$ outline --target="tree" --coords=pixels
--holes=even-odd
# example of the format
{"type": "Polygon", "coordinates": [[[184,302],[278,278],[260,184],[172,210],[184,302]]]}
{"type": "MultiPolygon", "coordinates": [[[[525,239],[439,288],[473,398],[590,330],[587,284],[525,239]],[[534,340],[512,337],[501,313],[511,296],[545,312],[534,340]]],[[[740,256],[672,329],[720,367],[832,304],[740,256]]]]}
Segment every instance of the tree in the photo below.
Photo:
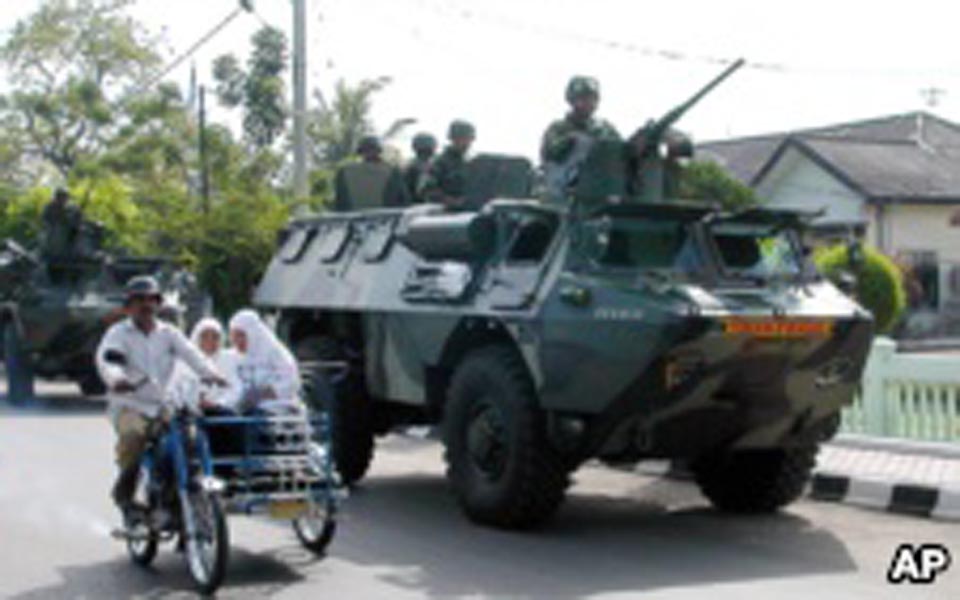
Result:
{"type": "Polygon", "coordinates": [[[680,177],[679,195],[681,199],[721,204],[724,208],[733,210],[759,204],[760,200],[751,188],[729,175],[727,171],[712,161],[693,161],[683,168],[680,177]]]}
{"type": "Polygon", "coordinates": [[[197,249],[200,265],[199,273],[201,282],[211,293],[219,314],[227,315],[248,304],[255,286],[262,276],[272,256],[276,245],[277,233],[289,218],[289,205],[275,194],[247,194],[239,195],[217,205],[205,219],[203,231],[198,241],[197,249]]]}
{"type": "Polygon", "coordinates": [[[282,31],[268,26],[259,30],[251,39],[253,49],[248,60],[247,71],[243,70],[238,59],[232,54],[220,56],[214,62],[213,76],[216,82],[216,92],[222,105],[232,108],[242,105],[244,112],[243,126],[246,139],[255,148],[259,150],[271,147],[284,131],[287,119],[283,74],[287,66],[287,39],[282,31]]]}
{"type": "MultiPolygon", "coordinates": [[[[146,222],[141,208],[133,201],[131,188],[119,176],[110,176],[92,180],[79,180],[70,187],[70,192],[78,206],[82,209],[85,219],[102,225],[106,234],[104,244],[109,249],[126,253],[142,254],[147,250],[145,232],[146,222]]],[[[11,237],[30,247],[36,245],[42,224],[41,213],[53,193],[50,187],[36,186],[14,197],[6,207],[0,237],[11,237]]]]}
{"type": "MultiPolygon", "coordinates": [[[[374,134],[376,130],[370,115],[374,96],[385,89],[392,82],[391,78],[384,76],[372,80],[364,79],[353,88],[340,79],[336,83],[333,101],[328,105],[320,91],[314,91],[314,97],[318,107],[309,113],[307,134],[313,142],[313,162],[318,165],[335,166],[348,158],[353,154],[360,139],[366,135],[374,134]]],[[[378,134],[385,143],[395,137],[416,120],[409,118],[396,119],[386,130],[378,134]]]]}
{"type": "Polygon", "coordinates": [[[160,56],[151,48],[157,44],[138,23],[123,12],[135,0],[48,0],[34,13],[16,24],[10,37],[0,49],[0,60],[9,74],[9,82],[14,90],[0,101],[0,117],[6,126],[1,134],[6,143],[17,139],[24,161],[47,161],[65,178],[79,163],[99,156],[122,127],[129,123],[123,100],[125,94],[137,87],[160,62],[160,56]]]}

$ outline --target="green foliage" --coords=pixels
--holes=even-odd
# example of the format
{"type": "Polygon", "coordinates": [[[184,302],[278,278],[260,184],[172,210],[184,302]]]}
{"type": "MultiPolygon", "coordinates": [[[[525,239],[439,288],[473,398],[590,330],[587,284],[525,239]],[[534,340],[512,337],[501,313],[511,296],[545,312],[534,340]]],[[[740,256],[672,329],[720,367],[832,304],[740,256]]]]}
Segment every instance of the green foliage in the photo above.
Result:
{"type": "Polygon", "coordinates": [[[51,194],[51,189],[37,187],[10,199],[6,204],[0,229],[0,237],[15,239],[28,247],[35,246],[39,239],[41,224],[41,215],[45,204],[49,201],[51,194]]]}
{"type": "Polygon", "coordinates": [[[283,76],[287,63],[287,41],[283,32],[273,27],[264,27],[254,34],[252,41],[253,48],[245,73],[235,55],[224,55],[215,59],[213,73],[216,83],[216,91],[221,104],[231,108],[242,105],[244,112],[243,120],[245,137],[255,149],[269,148],[284,131],[287,117],[283,76]]]}
{"type": "Polygon", "coordinates": [[[223,202],[213,209],[205,220],[205,224],[198,246],[200,265],[199,271],[201,283],[211,291],[215,305],[221,314],[227,315],[249,303],[253,289],[261,277],[275,249],[277,234],[288,219],[288,206],[273,195],[250,195],[239,197],[223,202]]]}
{"type": "Polygon", "coordinates": [[[858,270],[850,265],[848,246],[843,244],[817,250],[815,256],[815,261],[819,270],[828,278],[836,282],[843,273],[853,274],[857,281],[856,297],[858,301],[873,314],[877,333],[889,333],[900,319],[906,307],[906,296],[901,270],[892,260],[873,248],[865,247],[863,264],[858,270]]]}
{"type": "MultiPolygon", "coordinates": [[[[157,40],[126,12],[135,0],[43,0],[32,14],[16,24],[0,47],[0,67],[6,76],[0,92],[0,237],[13,237],[34,249],[39,239],[42,212],[51,195],[50,181],[68,182],[75,203],[82,208],[85,218],[103,224],[107,248],[116,253],[171,256],[193,266],[223,315],[250,302],[250,293],[274,252],[277,233],[294,211],[322,210],[332,196],[332,173],[341,159],[350,156],[359,137],[376,130],[370,119],[372,98],[390,82],[388,78],[364,81],[354,88],[340,82],[334,104],[314,112],[311,125],[322,161],[311,174],[312,197],[301,205],[293,201],[288,190],[278,186],[286,167],[282,153],[273,149],[285,133],[287,115],[283,80],[287,63],[287,41],[279,30],[264,28],[254,36],[251,57],[245,65],[228,55],[214,64],[218,95],[227,105],[243,107],[244,139],[237,139],[226,126],[208,126],[206,133],[211,192],[209,204],[196,197],[199,174],[196,121],[177,86],[164,82],[143,88],[161,63],[157,40]]],[[[412,121],[403,118],[381,133],[388,139],[412,121]]]]}
{"type": "Polygon", "coordinates": [[[152,49],[155,43],[136,22],[125,15],[124,11],[134,0],[48,0],[37,11],[16,24],[11,35],[0,49],[0,62],[6,70],[13,91],[0,102],[0,118],[5,126],[0,132],[0,148],[15,142],[21,150],[20,162],[30,164],[27,159],[40,157],[66,178],[76,166],[99,155],[130,118],[120,98],[107,96],[136,86],[161,60],[152,49]]]}
{"type": "Polygon", "coordinates": [[[725,208],[733,210],[759,204],[760,200],[751,188],[731,176],[722,167],[711,161],[693,161],[683,168],[680,177],[679,197],[685,199],[713,203],[719,203],[725,208]]]}
{"type": "MultiPolygon", "coordinates": [[[[313,163],[329,167],[336,165],[351,157],[354,153],[357,145],[363,136],[377,133],[371,118],[372,102],[376,94],[384,90],[393,81],[388,77],[361,80],[356,86],[350,86],[340,79],[336,82],[333,102],[328,105],[320,91],[315,91],[314,96],[318,107],[310,112],[307,133],[313,143],[313,163]]],[[[398,135],[411,124],[415,123],[414,119],[402,118],[396,120],[385,130],[378,134],[382,141],[387,142],[398,135]]]]}
{"type": "Polygon", "coordinates": [[[142,254],[146,251],[145,226],[142,211],[134,202],[131,196],[132,190],[120,177],[114,175],[96,179],[87,179],[76,182],[70,189],[75,202],[81,209],[86,219],[103,225],[107,233],[105,243],[107,248],[113,250],[121,250],[135,254],[142,254]]]}
{"type": "MultiPolygon", "coordinates": [[[[141,209],[132,200],[130,187],[119,177],[111,176],[96,180],[82,180],[69,187],[76,205],[81,208],[85,219],[103,225],[106,233],[105,244],[108,249],[141,255],[147,248],[145,237],[146,226],[141,209]]],[[[41,217],[44,208],[51,198],[53,189],[45,187],[35,187],[10,199],[5,208],[0,229],[0,237],[10,237],[29,247],[37,247],[42,226],[41,217]]]]}

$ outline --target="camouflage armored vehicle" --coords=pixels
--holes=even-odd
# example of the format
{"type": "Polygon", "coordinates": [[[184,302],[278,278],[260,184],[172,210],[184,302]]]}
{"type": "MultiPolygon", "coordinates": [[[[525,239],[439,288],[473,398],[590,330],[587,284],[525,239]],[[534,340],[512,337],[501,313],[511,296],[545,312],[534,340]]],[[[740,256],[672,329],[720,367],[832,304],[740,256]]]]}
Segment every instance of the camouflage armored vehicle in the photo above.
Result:
{"type": "MultiPolygon", "coordinates": [[[[776,510],[799,496],[812,468],[818,445],[836,432],[841,408],[852,400],[872,338],[871,316],[814,271],[800,239],[810,214],[759,208],[734,212],[669,199],[671,161],[690,144],[668,142],[669,125],[684,111],[678,110],[645,127],[627,142],[597,142],[580,169],[567,206],[497,194],[480,200],[477,211],[450,214],[435,206],[324,215],[292,221],[255,295],[259,307],[276,316],[278,331],[302,359],[336,361],[350,368],[330,399],[337,465],[346,482],[361,479],[371,459],[375,436],[403,424],[441,425],[451,486],[466,514],[475,521],[500,527],[523,528],[543,523],[561,504],[571,473],[588,459],[627,464],[653,458],[687,460],[703,493],[720,509],[749,512],[776,510]]],[[[503,172],[517,171],[520,161],[505,158],[503,172]]],[[[489,176],[476,188],[490,191],[489,176]]],[[[528,172],[502,181],[523,181],[528,172]]]]}
{"type": "Polygon", "coordinates": [[[0,244],[0,337],[3,341],[0,351],[5,363],[10,398],[14,403],[33,397],[33,377],[66,378],[77,382],[85,395],[98,395],[105,391],[93,363],[93,353],[105,329],[123,315],[123,285],[131,277],[141,274],[158,275],[167,291],[164,310],[166,318],[183,321],[190,300],[194,305],[197,296],[194,284],[166,258],[119,258],[99,253],[81,252],[76,256],[56,261],[45,260],[11,240],[2,240],[0,244]]]}

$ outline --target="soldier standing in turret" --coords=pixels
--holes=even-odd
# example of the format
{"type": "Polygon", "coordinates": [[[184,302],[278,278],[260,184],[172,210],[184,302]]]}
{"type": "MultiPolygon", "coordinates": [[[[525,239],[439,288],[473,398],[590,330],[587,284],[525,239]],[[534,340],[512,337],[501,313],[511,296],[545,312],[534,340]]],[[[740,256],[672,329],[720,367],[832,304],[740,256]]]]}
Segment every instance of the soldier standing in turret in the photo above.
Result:
{"type": "Polygon", "coordinates": [[[357,151],[361,158],[360,162],[347,165],[339,169],[335,177],[335,192],[334,211],[350,211],[373,208],[405,206],[410,202],[402,176],[397,167],[382,160],[382,144],[376,136],[369,135],[360,140],[357,151]]]}
{"type": "Polygon", "coordinates": [[[48,259],[62,259],[73,256],[83,219],[81,211],[78,207],[70,202],[70,194],[65,188],[57,188],[50,201],[44,208],[42,214],[43,229],[42,240],[42,249],[44,256],[48,259]]]}
{"type": "Polygon", "coordinates": [[[543,135],[540,154],[549,195],[554,198],[563,196],[567,187],[573,182],[579,165],[584,161],[593,143],[598,140],[621,140],[620,134],[608,121],[594,117],[599,101],[599,84],[595,78],[582,76],[573,76],[569,81],[566,90],[566,100],[572,109],[563,119],[552,122],[543,135]]]}
{"type": "Polygon", "coordinates": [[[448,131],[449,143],[432,164],[421,186],[420,195],[426,202],[442,203],[450,211],[466,210],[466,176],[467,156],[470,147],[475,138],[475,128],[470,122],[455,119],[450,125],[448,131]]]}
{"type": "Polygon", "coordinates": [[[404,171],[404,179],[411,198],[414,203],[424,202],[423,198],[419,194],[420,189],[429,171],[436,150],[437,140],[433,135],[425,132],[417,133],[411,142],[415,157],[407,166],[404,171]]]}

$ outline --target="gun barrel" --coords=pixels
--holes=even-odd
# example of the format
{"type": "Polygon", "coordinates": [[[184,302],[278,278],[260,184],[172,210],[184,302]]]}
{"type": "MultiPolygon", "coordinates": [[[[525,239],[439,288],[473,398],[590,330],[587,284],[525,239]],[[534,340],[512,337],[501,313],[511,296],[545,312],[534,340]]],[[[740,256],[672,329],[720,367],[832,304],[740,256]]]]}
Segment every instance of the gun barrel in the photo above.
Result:
{"type": "Polygon", "coordinates": [[[660,139],[672,125],[676,122],[691,108],[721,83],[745,64],[744,58],[739,58],[690,98],[686,101],[670,110],[667,114],[646,128],[645,136],[647,145],[649,146],[658,144],[660,139]]]}

